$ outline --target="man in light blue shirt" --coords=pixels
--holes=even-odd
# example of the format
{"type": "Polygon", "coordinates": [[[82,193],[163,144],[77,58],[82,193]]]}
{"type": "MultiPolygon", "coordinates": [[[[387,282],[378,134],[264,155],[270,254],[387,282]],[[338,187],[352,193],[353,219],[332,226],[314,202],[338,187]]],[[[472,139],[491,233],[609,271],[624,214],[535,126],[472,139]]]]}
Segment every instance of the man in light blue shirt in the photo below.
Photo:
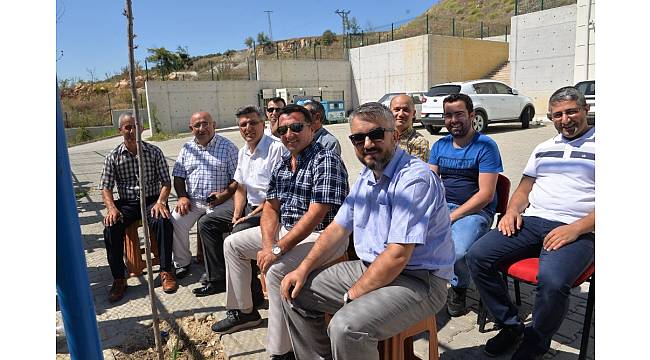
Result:
{"type": "Polygon", "coordinates": [[[451,239],[449,213],[440,179],[432,173],[426,164],[397,147],[398,142],[394,118],[389,109],[378,103],[366,103],[350,114],[351,138],[358,158],[365,166],[334,220],[323,232],[310,252],[297,269],[286,275],[281,285],[283,308],[296,358],[313,359],[319,358],[356,359],[377,358],[377,343],[436,313],[445,304],[446,284],[453,272],[454,251],[451,239]],[[353,232],[355,249],[360,260],[341,262],[323,269],[329,254],[353,232]],[[323,313],[335,314],[327,328],[324,323],[323,313]]]}

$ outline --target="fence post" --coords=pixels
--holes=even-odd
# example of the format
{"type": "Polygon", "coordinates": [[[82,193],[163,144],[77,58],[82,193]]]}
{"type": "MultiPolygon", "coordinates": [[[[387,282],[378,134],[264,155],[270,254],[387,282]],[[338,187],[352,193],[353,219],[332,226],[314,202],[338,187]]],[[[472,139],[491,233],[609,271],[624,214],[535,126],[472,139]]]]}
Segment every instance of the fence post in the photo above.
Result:
{"type": "Polygon", "coordinates": [[[519,0],[515,0],[514,15],[517,16],[518,14],[518,6],[519,0]]]}
{"type": "Polygon", "coordinates": [[[250,57],[247,57],[247,66],[248,78],[249,82],[251,80],[250,65],[250,57]]]}
{"type": "Polygon", "coordinates": [[[426,34],[430,33],[429,32],[429,18],[427,13],[426,15],[426,34]]]}
{"type": "Polygon", "coordinates": [[[145,60],[145,69],[146,81],[149,81],[148,66],[146,58],[145,60]]]}
{"type": "Polygon", "coordinates": [[[544,10],[544,0],[540,0],[541,2],[541,10],[544,10]]]}
{"type": "Polygon", "coordinates": [[[276,59],[279,59],[279,49],[278,42],[275,43],[276,51],[276,59]]]}
{"type": "Polygon", "coordinates": [[[487,37],[490,37],[490,29],[488,25],[487,28],[487,37]]]}
{"type": "Polygon", "coordinates": [[[364,33],[362,29],[361,34],[361,46],[364,46],[364,33]]]}
{"type": "Polygon", "coordinates": [[[313,45],[313,57],[315,61],[316,59],[316,43],[314,40],[313,45]]]}
{"type": "Polygon", "coordinates": [[[110,119],[110,123],[113,124],[112,117],[112,105],[110,95],[110,93],[107,93],[108,100],[109,114],[110,119]]]}
{"type": "Polygon", "coordinates": [[[505,32],[505,42],[509,41],[508,40],[508,25],[506,25],[505,32]]]}
{"type": "Polygon", "coordinates": [[[213,65],[212,60],[209,60],[209,64],[211,73],[211,80],[214,81],[214,69],[213,65]]]}
{"type": "Polygon", "coordinates": [[[452,36],[456,36],[455,33],[455,18],[452,18],[452,36]]]}
{"type": "Polygon", "coordinates": [[[484,23],[485,22],[481,21],[480,26],[480,38],[483,39],[484,31],[484,23]]]}
{"type": "Polygon", "coordinates": [[[394,23],[391,23],[391,41],[395,40],[394,39],[394,23]]]}
{"type": "Polygon", "coordinates": [[[319,51],[320,59],[322,59],[322,45],[319,45],[319,51]]]}

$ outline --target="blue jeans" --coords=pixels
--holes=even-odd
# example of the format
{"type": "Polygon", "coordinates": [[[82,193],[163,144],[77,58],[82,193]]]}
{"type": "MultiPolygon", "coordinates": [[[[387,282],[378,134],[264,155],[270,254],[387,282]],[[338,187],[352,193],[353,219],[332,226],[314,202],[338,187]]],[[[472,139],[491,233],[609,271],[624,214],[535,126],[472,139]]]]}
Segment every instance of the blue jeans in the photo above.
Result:
{"type": "Polygon", "coordinates": [[[499,268],[503,265],[510,264],[525,258],[539,257],[538,286],[532,316],[532,326],[526,329],[524,336],[524,342],[542,352],[548,351],[552,337],[559,328],[568,310],[570,290],[576,280],[594,260],[594,233],[582,234],[573,242],[553,251],[547,251],[542,248],[543,239],[551,230],[564,224],[560,222],[552,221],[537,217],[524,216],[522,230],[508,238],[495,228],[476,242],[467,253],[467,262],[482,301],[493,316],[496,323],[506,327],[520,324],[517,308],[510,299],[506,285],[499,273],[499,268]]]}
{"type": "MultiPolygon", "coordinates": [[[[466,216],[454,222],[451,226],[451,236],[454,243],[455,255],[454,273],[449,283],[454,287],[461,288],[465,288],[469,287],[470,281],[470,274],[465,257],[468,250],[472,245],[475,242],[489,230],[495,216],[484,209],[476,213],[466,216]]],[[[460,206],[449,202],[448,203],[450,213],[460,206]]]]}

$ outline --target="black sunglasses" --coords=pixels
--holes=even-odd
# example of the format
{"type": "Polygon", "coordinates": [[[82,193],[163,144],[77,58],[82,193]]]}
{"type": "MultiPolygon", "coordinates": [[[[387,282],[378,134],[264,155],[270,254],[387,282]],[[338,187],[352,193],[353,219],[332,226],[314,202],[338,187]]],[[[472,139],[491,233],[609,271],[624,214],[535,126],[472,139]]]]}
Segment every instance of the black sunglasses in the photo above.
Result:
{"type": "Polygon", "coordinates": [[[364,144],[367,136],[371,141],[383,140],[385,132],[391,132],[395,129],[388,129],[379,127],[374,129],[367,133],[359,133],[348,135],[351,141],[354,146],[360,146],[364,144]]]}
{"type": "Polygon", "coordinates": [[[269,107],[265,110],[267,110],[267,112],[272,113],[278,111],[276,112],[280,112],[282,109],[283,108],[274,107],[269,107]]]}
{"type": "Polygon", "coordinates": [[[301,132],[306,124],[304,123],[293,123],[287,126],[278,126],[277,131],[280,135],[284,135],[288,132],[289,128],[293,133],[297,133],[301,132]]]}

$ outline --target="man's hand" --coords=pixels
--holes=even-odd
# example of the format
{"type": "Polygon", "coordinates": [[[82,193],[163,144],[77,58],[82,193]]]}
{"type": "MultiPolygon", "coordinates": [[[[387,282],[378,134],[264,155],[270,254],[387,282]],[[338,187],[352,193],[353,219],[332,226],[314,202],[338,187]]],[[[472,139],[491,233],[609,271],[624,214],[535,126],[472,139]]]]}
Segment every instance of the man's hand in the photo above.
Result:
{"type": "Polygon", "coordinates": [[[248,219],[250,217],[248,216],[241,216],[237,218],[235,217],[233,217],[232,221],[233,225],[236,225],[248,219]]]}
{"type": "Polygon", "coordinates": [[[543,246],[546,251],[551,251],[556,250],[567,244],[568,244],[576,240],[580,234],[579,229],[572,224],[564,225],[557,227],[548,233],[543,242],[543,246]]]}
{"type": "Polygon", "coordinates": [[[285,299],[290,300],[296,298],[304,285],[307,275],[298,269],[296,269],[285,276],[282,281],[280,289],[281,291],[281,296],[285,299]]]}
{"type": "Polygon", "coordinates": [[[164,218],[169,219],[170,214],[169,211],[164,203],[158,202],[152,207],[151,212],[151,216],[155,219],[159,218],[158,217],[158,216],[162,216],[164,218]]]}
{"type": "Polygon", "coordinates": [[[108,211],[106,215],[103,220],[103,222],[105,226],[111,226],[118,222],[121,219],[122,215],[120,211],[115,207],[108,207],[108,211]]]}
{"type": "Polygon", "coordinates": [[[523,221],[522,215],[513,211],[507,211],[499,222],[497,227],[500,232],[504,235],[509,237],[513,235],[519,230],[520,230],[522,225],[523,221]]]}
{"type": "Polygon", "coordinates": [[[271,248],[267,248],[269,249],[264,249],[260,250],[257,254],[257,264],[260,269],[261,272],[265,274],[273,263],[277,260],[276,256],[272,254],[271,248]]]}
{"type": "Polygon", "coordinates": [[[179,214],[183,216],[187,214],[188,214],[191,209],[191,203],[189,199],[189,198],[182,196],[184,197],[179,197],[175,209],[179,214]]]}

